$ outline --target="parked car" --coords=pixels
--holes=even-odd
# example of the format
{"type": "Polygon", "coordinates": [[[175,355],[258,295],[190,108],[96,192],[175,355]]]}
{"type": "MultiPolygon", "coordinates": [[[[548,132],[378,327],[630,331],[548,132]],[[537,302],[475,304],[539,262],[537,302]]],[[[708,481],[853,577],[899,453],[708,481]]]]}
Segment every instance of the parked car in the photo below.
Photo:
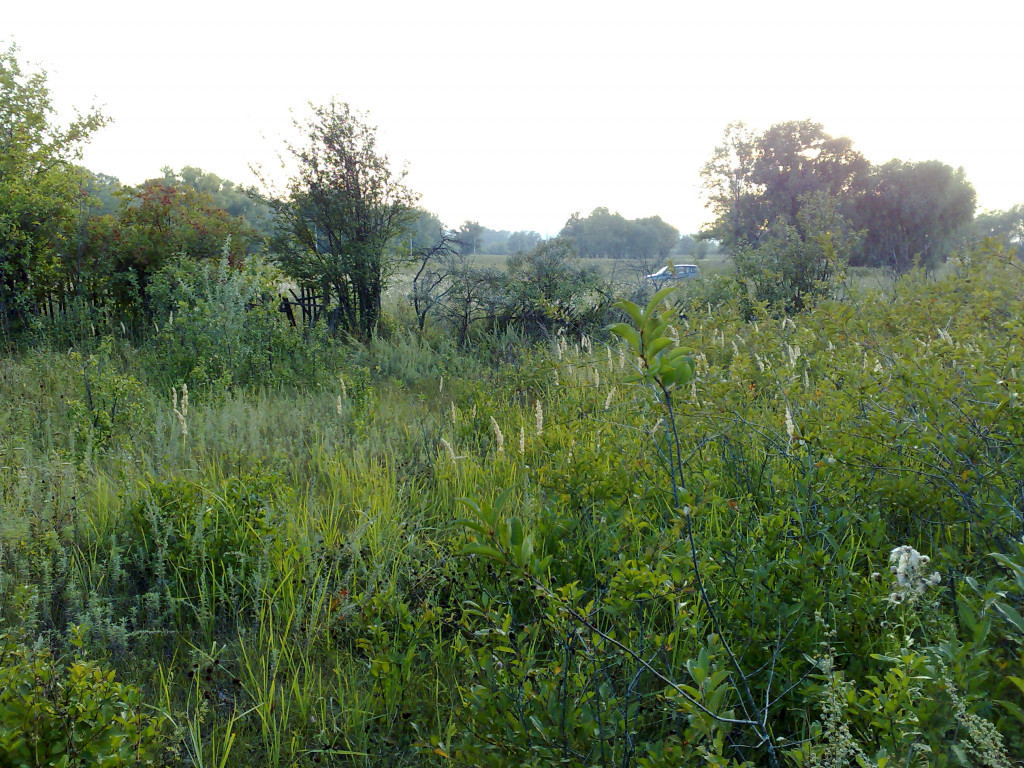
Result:
{"type": "Polygon", "coordinates": [[[646,276],[646,278],[656,283],[662,283],[677,280],[682,280],[700,278],[700,272],[698,266],[694,264],[675,264],[664,266],[655,272],[646,276]]]}

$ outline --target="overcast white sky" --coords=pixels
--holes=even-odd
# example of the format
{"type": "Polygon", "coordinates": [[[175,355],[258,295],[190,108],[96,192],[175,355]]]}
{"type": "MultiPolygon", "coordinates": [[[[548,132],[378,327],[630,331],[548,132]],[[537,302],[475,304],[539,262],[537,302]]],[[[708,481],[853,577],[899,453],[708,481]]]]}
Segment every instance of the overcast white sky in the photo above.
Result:
{"type": "Polygon", "coordinates": [[[740,119],[760,130],[783,120],[812,118],[834,135],[848,135],[870,161],[935,159],[965,168],[984,209],[1024,204],[1024,53],[1024,0],[997,0],[951,3],[911,0],[725,0],[698,2],[519,0],[500,4],[481,0],[236,1],[40,0],[7,4],[0,18],[0,43],[17,42],[21,60],[48,70],[52,93],[62,105],[99,105],[116,121],[93,138],[84,164],[133,184],[159,174],[160,167],[196,166],[241,183],[254,183],[249,163],[273,164],[276,150],[291,129],[290,110],[303,117],[307,102],[347,101],[380,127],[379,144],[393,159],[409,163],[409,185],[422,194],[421,203],[452,226],[470,218],[494,229],[558,231],[570,214],[604,205],[630,218],[657,214],[684,231],[694,231],[706,220],[698,174],[729,121],[740,119]]]}

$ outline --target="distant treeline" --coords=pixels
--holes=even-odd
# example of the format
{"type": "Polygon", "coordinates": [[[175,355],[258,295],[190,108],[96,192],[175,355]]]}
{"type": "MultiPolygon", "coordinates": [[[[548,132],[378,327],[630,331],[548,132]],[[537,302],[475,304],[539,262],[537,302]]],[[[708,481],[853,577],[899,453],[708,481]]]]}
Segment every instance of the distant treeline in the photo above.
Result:
{"type": "MultiPolygon", "coordinates": [[[[629,220],[618,213],[612,213],[607,207],[598,207],[585,217],[576,212],[568,219],[558,236],[574,244],[579,256],[586,258],[622,258],[665,259],[671,252],[700,258],[715,251],[717,244],[712,241],[702,241],[690,235],[681,235],[677,229],[657,216],[629,220]]],[[[493,230],[474,221],[465,221],[454,234],[464,255],[479,254],[508,254],[525,253],[536,247],[544,238],[536,231],[521,231],[493,230]]],[[[416,227],[417,233],[436,233],[441,221],[425,211],[416,227]]]]}

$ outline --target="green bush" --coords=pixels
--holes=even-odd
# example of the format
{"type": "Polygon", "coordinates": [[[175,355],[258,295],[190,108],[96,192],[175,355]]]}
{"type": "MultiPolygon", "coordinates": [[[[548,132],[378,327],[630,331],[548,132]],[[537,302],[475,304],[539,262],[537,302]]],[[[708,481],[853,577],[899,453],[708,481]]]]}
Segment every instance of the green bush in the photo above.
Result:
{"type": "Polygon", "coordinates": [[[111,768],[156,765],[163,739],[164,723],[162,717],[146,714],[139,689],[116,681],[114,673],[93,662],[76,658],[65,666],[48,651],[31,647],[3,632],[0,636],[0,768],[111,768]]]}
{"type": "Polygon", "coordinates": [[[147,345],[146,367],[152,378],[166,388],[183,383],[217,392],[241,386],[310,383],[316,382],[323,367],[323,352],[327,342],[322,329],[292,329],[277,309],[277,297],[282,277],[276,269],[254,256],[238,267],[229,264],[226,250],[220,261],[196,262],[183,257],[169,263],[155,274],[147,291],[158,330],[147,345]]]}

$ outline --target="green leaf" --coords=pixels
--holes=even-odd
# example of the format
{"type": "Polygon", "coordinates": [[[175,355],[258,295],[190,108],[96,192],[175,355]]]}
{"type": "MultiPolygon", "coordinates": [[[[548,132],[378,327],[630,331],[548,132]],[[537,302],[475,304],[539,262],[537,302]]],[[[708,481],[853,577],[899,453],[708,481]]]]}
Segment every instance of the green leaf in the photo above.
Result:
{"type": "Polygon", "coordinates": [[[513,486],[510,486],[501,492],[494,502],[492,506],[496,513],[500,513],[504,508],[513,490],[513,486]]]}
{"type": "Polygon", "coordinates": [[[637,327],[642,326],[644,319],[644,314],[640,308],[635,304],[627,300],[621,300],[612,305],[614,307],[623,310],[633,320],[637,327]]]}
{"type": "Polygon", "coordinates": [[[503,563],[503,558],[497,550],[487,545],[475,543],[468,543],[461,549],[461,554],[466,555],[477,555],[498,561],[503,563]]]}
{"type": "Polygon", "coordinates": [[[672,339],[664,337],[653,339],[645,351],[645,357],[652,358],[667,347],[671,346],[674,343],[672,339]]]}
{"type": "Polygon", "coordinates": [[[533,538],[531,533],[524,538],[520,550],[520,564],[525,567],[532,561],[534,551],[533,538]]]}
{"type": "Polygon", "coordinates": [[[463,518],[453,521],[453,525],[460,526],[476,531],[481,534],[487,536],[492,532],[486,526],[479,522],[469,519],[463,518]]]}
{"type": "Polygon", "coordinates": [[[618,323],[608,327],[610,332],[621,337],[630,345],[632,349],[639,353],[640,349],[640,336],[637,330],[631,326],[625,323],[618,323]]]}
{"type": "Polygon", "coordinates": [[[523,542],[524,533],[522,524],[518,517],[513,517],[510,521],[510,534],[509,543],[512,548],[517,548],[521,546],[523,542]]]}
{"type": "Polygon", "coordinates": [[[1021,633],[1024,633],[1024,619],[1016,609],[1005,603],[997,602],[995,606],[1002,616],[1014,625],[1021,633]]]}
{"type": "Polygon", "coordinates": [[[659,306],[674,292],[680,287],[677,285],[671,285],[663,288],[656,292],[648,304],[645,314],[649,316],[656,311],[659,306]]]}

